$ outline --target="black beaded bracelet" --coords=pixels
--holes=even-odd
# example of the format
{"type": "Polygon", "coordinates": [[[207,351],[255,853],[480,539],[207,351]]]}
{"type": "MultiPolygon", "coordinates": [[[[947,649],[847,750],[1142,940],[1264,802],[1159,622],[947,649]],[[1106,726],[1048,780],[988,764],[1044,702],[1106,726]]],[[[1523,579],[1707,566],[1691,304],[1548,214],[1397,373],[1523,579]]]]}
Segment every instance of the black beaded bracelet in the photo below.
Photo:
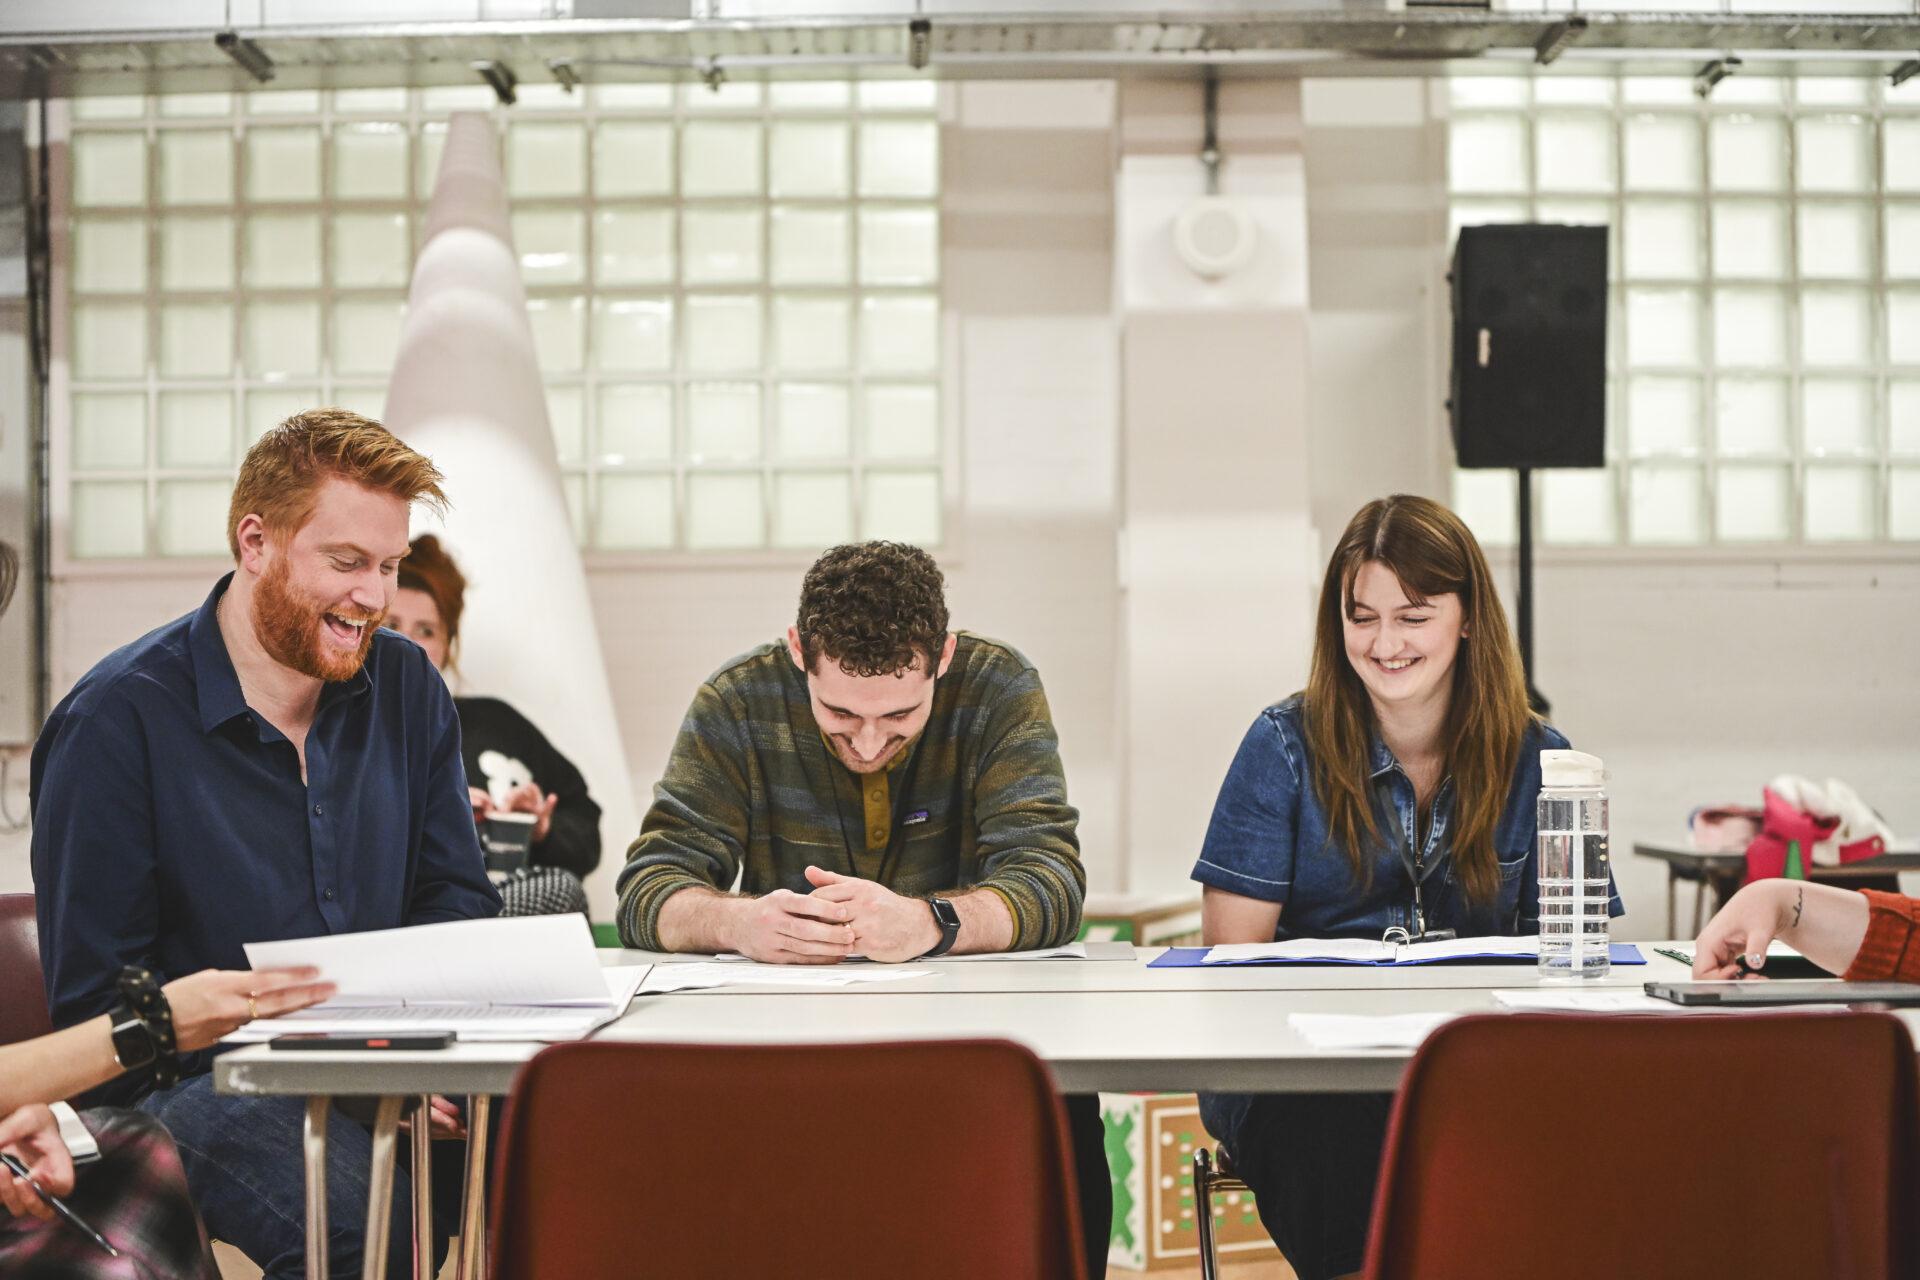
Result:
{"type": "Polygon", "coordinates": [[[118,980],[119,990],[154,1042],[157,1056],[153,1064],[156,1086],[163,1089],[171,1087],[180,1078],[176,1034],[173,1026],[170,1006],[155,976],[147,969],[131,965],[123,968],[118,980]]]}

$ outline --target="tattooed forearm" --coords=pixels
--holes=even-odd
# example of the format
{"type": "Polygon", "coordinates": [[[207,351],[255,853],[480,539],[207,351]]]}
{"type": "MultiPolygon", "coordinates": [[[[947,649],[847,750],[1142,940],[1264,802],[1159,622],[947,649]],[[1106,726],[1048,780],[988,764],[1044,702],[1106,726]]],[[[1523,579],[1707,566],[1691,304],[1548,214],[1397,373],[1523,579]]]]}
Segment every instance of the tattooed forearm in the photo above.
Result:
{"type": "Polygon", "coordinates": [[[1789,927],[1796,928],[1800,922],[1804,899],[1804,885],[1796,888],[1796,901],[1792,920],[1789,927]]]}

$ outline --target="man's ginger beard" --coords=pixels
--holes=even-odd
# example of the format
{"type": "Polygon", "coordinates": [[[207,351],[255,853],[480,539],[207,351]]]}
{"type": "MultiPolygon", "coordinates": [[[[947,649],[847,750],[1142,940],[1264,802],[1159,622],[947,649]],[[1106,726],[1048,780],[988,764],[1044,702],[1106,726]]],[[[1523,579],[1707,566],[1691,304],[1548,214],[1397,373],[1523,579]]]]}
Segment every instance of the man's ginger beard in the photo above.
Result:
{"type": "Polygon", "coordinates": [[[331,646],[323,634],[325,613],[331,612],[347,621],[359,621],[359,612],[350,606],[331,610],[317,601],[296,593],[290,582],[290,567],[284,555],[278,555],[258,582],[253,603],[253,626],[256,638],[269,656],[279,663],[313,678],[336,683],[353,678],[363,665],[385,611],[368,616],[357,649],[349,654],[331,646]]]}

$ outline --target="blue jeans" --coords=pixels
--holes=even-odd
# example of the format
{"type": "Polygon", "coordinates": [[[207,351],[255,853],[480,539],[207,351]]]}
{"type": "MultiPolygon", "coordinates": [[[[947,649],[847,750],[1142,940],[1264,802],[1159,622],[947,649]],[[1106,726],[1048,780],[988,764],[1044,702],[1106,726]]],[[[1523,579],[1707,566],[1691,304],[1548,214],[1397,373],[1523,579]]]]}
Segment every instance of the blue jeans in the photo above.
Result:
{"type": "MultiPolygon", "coordinates": [[[[298,1280],[305,1275],[305,1179],[303,1149],[305,1099],[297,1097],[245,1097],[215,1093],[211,1074],[202,1074],[140,1100],[138,1107],[167,1125],[179,1150],[189,1186],[211,1236],[237,1248],[263,1270],[266,1280],[298,1280]]],[[[357,1277],[362,1267],[371,1165],[370,1130],[337,1109],[329,1111],[327,1134],[328,1248],[332,1275],[357,1277]]],[[[458,1218],[463,1143],[434,1142],[434,1211],[436,1271],[458,1218]]],[[[388,1280],[411,1280],[411,1197],[407,1142],[402,1139],[394,1184],[388,1280]]]]}

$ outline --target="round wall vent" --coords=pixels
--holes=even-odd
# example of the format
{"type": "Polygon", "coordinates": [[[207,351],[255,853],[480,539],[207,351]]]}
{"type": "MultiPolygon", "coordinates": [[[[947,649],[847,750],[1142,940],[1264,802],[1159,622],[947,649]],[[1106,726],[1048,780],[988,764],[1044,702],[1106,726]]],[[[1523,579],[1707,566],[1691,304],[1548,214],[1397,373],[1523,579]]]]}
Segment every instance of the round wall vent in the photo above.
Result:
{"type": "Polygon", "coordinates": [[[1251,216],[1240,203],[1229,197],[1210,195],[1195,199],[1175,220],[1173,231],[1176,254],[1187,267],[1202,277],[1216,279],[1230,275],[1244,267],[1252,257],[1258,245],[1258,229],[1251,216]]]}

